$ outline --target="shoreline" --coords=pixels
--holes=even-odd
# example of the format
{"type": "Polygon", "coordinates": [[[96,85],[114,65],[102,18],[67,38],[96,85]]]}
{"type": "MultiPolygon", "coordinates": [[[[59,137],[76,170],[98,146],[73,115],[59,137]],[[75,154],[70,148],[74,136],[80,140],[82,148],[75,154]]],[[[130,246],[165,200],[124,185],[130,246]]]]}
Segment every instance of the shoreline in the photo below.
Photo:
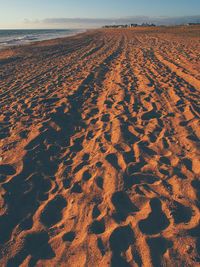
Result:
{"type": "Polygon", "coordinates": [[[200,27],[186,26],[184,27],[161,27],[133,29],[102,29],[90,30],[74,36],[43,41],[32,44],[0,50],[0,219],[1,266],[69,266],[92,267],[96,265],[109,267],[122,266],[197,266],[200,258],[199,246],[200,168],[199,134],[200,118],[200,27]]]}
{"type": "MultiPolygon", "coordinates": [[[[168,26],[162,25],[164,26],[146,27],[139,26],[141,27],[125,28],[106,28],[88,29],[84,29],[83,31],[76,33],[71,34],[73,35],[64,36],[48,39],[33,41],[29,43],[18,44],[14,45],[0,46],[0,50],[2,49],[6,49],[18,47],[23,46],[28,46],[35,45],[42,42],[48,42],[55,41],[58,39],[63,39],[72,37],[81,34],[92,31],[92,32],[97,31],[108,30],[106,31],[119,30],[117,31],[123,30],[127,31],[132,31],[136,33],[143,33],[147,32],[148,33],[152,32],[165,33],[165,32],[173,34],[178,34],[177,29],[184,30],[182,33],[183,35],[185,32],[189,32],[190,28],[193,32],[194,30],[194,35],[191,35],[191,33],[190,33],[190,37],[197,38],[199,37],[199,31],[198,33],[199,25],[177,25],[179,26],[173,25],[168,26]],[[198,35],[195,36],[195,31],[196,30],[198,35]]],[[[57,30],[63,30],[61,29],[54,29],[57,30]]],[[[43,30],[47,30],[45,29],[40,29],[43,30]]]]}
{"type": "Polygon", "coordinates": [[[11,30],[0,30],[0,49],[24,45],[29,45],[34,44],[38,42],[45,41],[50,41],[56,39],[71,37],[72,36],[83,33],[87,31],[87,29],[32,29],[13,30],[9,29],[11,30]],[[1,33],[4,33],[4,40],[1,34],[1,33]],[[5,34],[6,32],[8,35],[7,37],[5,34]],[[64,35],[63,32],[67,32],[64,35]],[[10,37],[13,36],[12,38],[10,37]]]}
{"type": "MultiPolygon", "coordinates": [[[[190,38],[199,38],[200,36],[198,29],[199,31],[199,25],[177,25],[179,26],[173,25],[168,26],[162,25],[161,26],[149,27],[141,27],[143,26],[132,28],[106,28],[88,29],[84,29],[83,32],[75,33],[71,35],[67,36],[41,40],[35,41],[28,43],[12,45],[4,46],[0,46],[0,50],[5,49],[11,49],[18,48],[22,46],[24,47],[29,46],[36,45],[45,42],[53,42],[59,39],[63,39],[68,38],[89,32],[100,31],[104,30],[107,31],[117,30],[119,31],[123,30],[127,31],[132,31],[135,33],[140,33],[142,34],[146,32],[148,33],[153,32],[164,33],[179,34],[177,31],[178,29],[183,30],[181,34],[185,34],[189,32],[189,28],[190,29],[195,33],[190,32],[190,38]],[[197,31],[197,35],[196,35],[195,31],[197,31]]],[[[46,29],[41,29],[44,30],[46,29]]]]}

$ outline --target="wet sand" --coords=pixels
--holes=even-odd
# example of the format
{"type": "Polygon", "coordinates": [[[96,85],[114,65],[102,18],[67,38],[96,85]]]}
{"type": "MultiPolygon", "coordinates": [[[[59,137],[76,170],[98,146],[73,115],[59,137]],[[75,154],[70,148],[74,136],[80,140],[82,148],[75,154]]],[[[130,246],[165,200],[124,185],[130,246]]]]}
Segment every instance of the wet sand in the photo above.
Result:
{"type": "Polygon", "coordinates": [[[0,243],[0,266],[68,266],[77,267],[110,266],[114,267],[133,266],[200,266],[200,111],[200,26],[186,26],[184,27],[167,27],[124,29],[103,29],[91,31],[68,38],[41,42],[36,44],[0,50],[0,243]]]}

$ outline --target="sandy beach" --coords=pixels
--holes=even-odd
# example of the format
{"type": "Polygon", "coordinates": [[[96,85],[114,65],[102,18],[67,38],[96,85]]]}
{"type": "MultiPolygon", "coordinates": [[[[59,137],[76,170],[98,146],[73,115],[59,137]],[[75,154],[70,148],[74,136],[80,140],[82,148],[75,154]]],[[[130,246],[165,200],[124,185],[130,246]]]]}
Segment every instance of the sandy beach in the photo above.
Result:
{"type": "Polygon", "coordinates": [[[200,26],[179,26],[126,29],[106,29],[92,30],[72,37],[40,42],[30,45],[0,49],[0,266],[50,266],[89,267],[102,266],[121,267],[200,266],[200,26]]]}

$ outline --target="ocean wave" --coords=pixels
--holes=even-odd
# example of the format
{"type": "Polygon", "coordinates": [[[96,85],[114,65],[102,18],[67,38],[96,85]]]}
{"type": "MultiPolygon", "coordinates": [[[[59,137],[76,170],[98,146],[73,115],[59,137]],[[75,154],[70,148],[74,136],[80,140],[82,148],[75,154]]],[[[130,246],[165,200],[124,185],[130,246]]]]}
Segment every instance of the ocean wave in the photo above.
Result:
{"type": "Polygon", "coordinates": [[[7,46],[20,45],[35,42],[45,40],[55,39],[74,35],[86,31],[82,29],[81,30],[77,29],[70,29],[58,30],[52,29],[54,30],[0,30],[0,47],[5,47],[7,46]]]}

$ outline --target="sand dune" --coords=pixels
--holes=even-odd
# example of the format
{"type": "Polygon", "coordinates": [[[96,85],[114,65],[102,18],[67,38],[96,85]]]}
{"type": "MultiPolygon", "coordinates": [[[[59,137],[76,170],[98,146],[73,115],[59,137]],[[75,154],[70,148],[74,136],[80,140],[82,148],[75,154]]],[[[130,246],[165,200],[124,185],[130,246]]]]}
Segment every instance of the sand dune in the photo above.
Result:
{"type": "Polygon", "coordinates": [[[128,29],[103,29],[92,31],[69,38],[46,41],[31,45],[0,50],[0,190],[0,266],[68,266],[73,267],[92,266],[200,266],[200,127],[200,28],[196,26],[186,27],[175,27],[128,29]]]}

